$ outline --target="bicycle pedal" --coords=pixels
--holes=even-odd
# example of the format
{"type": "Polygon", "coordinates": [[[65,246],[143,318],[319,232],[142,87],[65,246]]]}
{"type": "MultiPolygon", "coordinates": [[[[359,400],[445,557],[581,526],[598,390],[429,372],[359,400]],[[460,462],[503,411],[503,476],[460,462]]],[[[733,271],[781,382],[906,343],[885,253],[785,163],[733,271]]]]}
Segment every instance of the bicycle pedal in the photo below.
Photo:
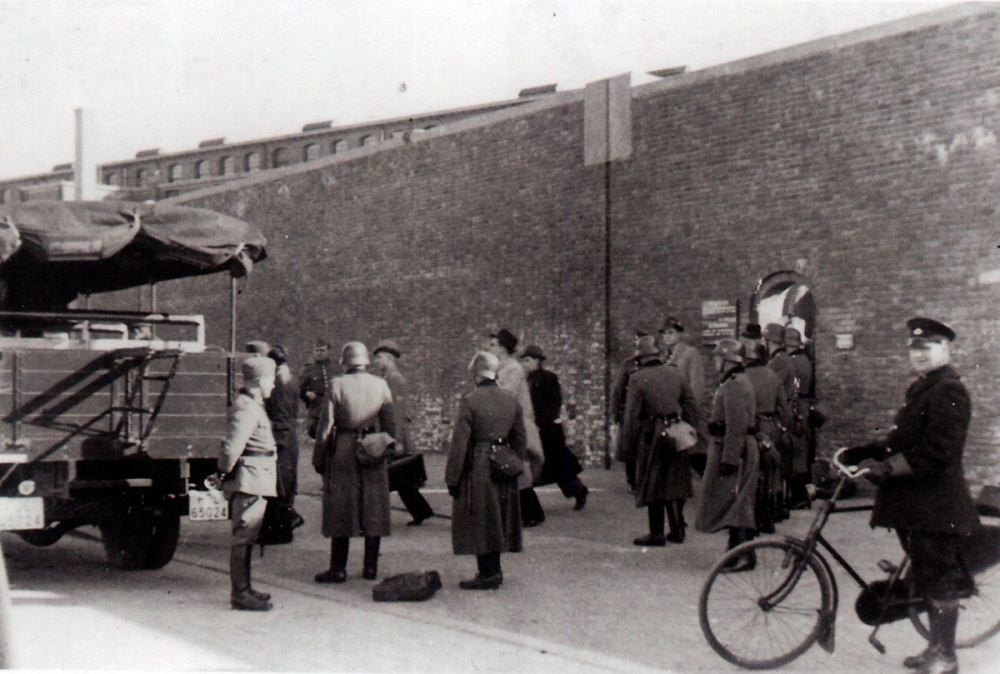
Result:
{"type": "Polygon", "coordinates": [[[888,560],[882,559],[877,562],[877,565],[880,570],[888,574],[893,574],[898,570],[898,566],[892,562],[888,560]]]}

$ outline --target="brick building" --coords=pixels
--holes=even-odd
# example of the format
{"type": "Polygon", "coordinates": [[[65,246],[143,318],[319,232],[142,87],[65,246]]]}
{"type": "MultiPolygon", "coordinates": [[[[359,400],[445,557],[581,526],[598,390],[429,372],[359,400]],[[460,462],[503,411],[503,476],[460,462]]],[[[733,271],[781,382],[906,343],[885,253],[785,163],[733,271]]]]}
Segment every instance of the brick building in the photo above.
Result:
{"type": "MultiPolygon", "coordinates": [[[[459,393],[467,387],[466,363],[491,329],[503,326],[544,347],[564,386],[568,434],[577,451],[598,460],[604,451],[605,263],[610,260],[612,363],[628,356],[634,327],[655,328],[667,311],[680,317],[702,345],[782,306],[806,316],[816,355],[817,393],[835,412],[820,436],[820,453],[871,437],[889,425],[909,379],[903,324],[915,312],[943,318],[957,329],[956,360],[975,402],[966,469],[975,484],[1000,481],[1000,396],[994,384],[1000,374],[998,210],[1000,203],[997,132],[1000,127],[1000,10],[989,6],[960,6],[632,88],[632,156],[609,167],[583,165],[584,92],[567,92],[450,124],[447,128],[267,172],[185,195],[179,201],[232,213],[264,229],[270,252],[241,293],[240,337],[282,342],[304,359],[316,334],[335,340],[395,338],[406,351],[402,364],[415,389],[418,436],[423,448],[437,448],[446,440],[459,393]],[[610,204],[611,250],[605,251],[605,209],[610,204]]],[[[209,338],[225,343],[228,287],[218,279],[204,278],[164,285],[157,291],[161,309],[201,310],[213,317],[209,338]]]]}

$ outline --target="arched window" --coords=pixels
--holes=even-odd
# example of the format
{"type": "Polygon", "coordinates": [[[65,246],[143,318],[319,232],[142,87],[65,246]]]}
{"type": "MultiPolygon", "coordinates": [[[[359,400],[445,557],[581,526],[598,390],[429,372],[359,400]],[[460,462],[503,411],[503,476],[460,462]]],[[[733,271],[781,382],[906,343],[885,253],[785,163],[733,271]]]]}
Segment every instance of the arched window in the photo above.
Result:
{"type": "Polygon", "coordinates": [[[120,176],[116,171],[107,175],[105,180],[105,184],[116,187],[120,185],[120,176]]]}
{"type": "Polygon", "coordinates": [[[331,146],[331,152],[335,154],[347,150],[349,147],[349,142],[345,139],[338,139],[333,142],[331,146]]]}
{"type": "Polygon", "coordinates": [[[369,146],[374,144],[378,142],[377,136],[373,135],[370,135],[362,137],[361,142],[362,146],[369,146]]]}
{"type": "Polygon", "coordinates": [[[183,179],[184,175],[183,165],[179,164],[174,164],[169,167],[168,180],[170,182],[174,182],[183,179]]]}
{"type": "Polygon", "coordinates": [[[320,156],[320,148],[318,144],[310,144],[305,147],[303,153],[303,161],[310,161],[318,159],[320,156]]]}
{"type": "Polygon", "coordinates": [[[394,130],[391,135],[393,139],[402,139],[405,133],[405,130],[394,130]]]}
{"type": "Polygon", "coordinates": [[[233,157],[229,156],[224,156],[219,162],[219,175],[231,175],[235,173],[235,163],[233,157]]]}
{"type": "Polygon", "coordinates": [[[272,168],[279,168],[290,164],[289,153],[285,148],[277,148],[272,153],[272,160],[271,164],[272,168]]]}
{"type": "Polygon", "coordinates": [[[140,168],[136,170],[136,185],[140,187],[144,186],[147,184],[149,177],[149,173],[147,169],[140,168]]]}
{"type": "Polygon", "coordinates": [[[207,177],[211,175],[210,162],[206,159],[197,162],[195,166],[195,178],[203,178],[207,177]]]}
{"type": "Polygon", "coordinates": [[[256,152],[251,152],[246,155],[245,160],[245,170],[248,172],[260,171],[260,154],[256,152]]]}

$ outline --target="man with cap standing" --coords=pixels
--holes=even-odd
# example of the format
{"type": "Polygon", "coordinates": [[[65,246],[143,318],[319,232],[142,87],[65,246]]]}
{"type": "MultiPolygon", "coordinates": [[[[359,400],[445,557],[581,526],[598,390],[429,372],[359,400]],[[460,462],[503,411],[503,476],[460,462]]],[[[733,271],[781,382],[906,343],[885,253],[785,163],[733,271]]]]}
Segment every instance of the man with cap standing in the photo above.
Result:
{"type": "Polygon", "coordinates": [[[306,405],[307,415],[307,432],[310,438],[315,438],[316,430],[324,398],[331,378],[342,373],[340,366],[331,362],[329,341],[323,338],[317,338],[314,343],[313,351],[314,361],[304,367],[299,377],[299,390],[300,400],[306,405]]]}
{"type": "Polygon", "coordinates": [[[637,329],[633,336],[633,355],[624,361],[616,374],[611,391],[611,409],[614,423],[619,427],[618,441],[615,453],[615,459],[624,462],[625,466],[626,478],[630,491],[634,493],[636,480],[634,459],[626,461],[622,458],[623,454],[621,448],[621,429],[624,419],[625,404],[629,378],[639,367],[639,357],[637,349],[639,339],[649,334],[645,331],[637,329]]]}
{"type": "Polygon", "coordinates": [[[547,358],[539,346],[533,344],[526,347],[519,358],[527,374],[527,380],[544,454],[544,462],[540,477],[535,483],[539,485],[557,483],[566,498],[575,498],[575,510],[583,510],[589,491],[578,476],[582,469],[580,463],[567,447],[565,434],[559,418],[562,405],[561,387],[556,373],[545,369],[542,363],[547,358]]]}
{"type": "Polygon", "coordinates": [[[646,335],[638,340],[640,367],[631,377],[627,396],[621,447],[627,457],[634,457],[636,464],[635,506],[647,508],[649,534],[634,539],[634,545],[661,547],[667,542],[684,543],[686,525],[683,518],[683,504],[693,494],[690,464],[685,451],[679,451],[664,431],[679,419],[696,426],[698,411],[693,394],[677,369],[664,364],[654,338],[646,335]],[[665,514],[669,520],[670,534],[664,537],[665,514]]]}
{"type": "Polygon", "coordinates": [[[528,462],[523,473],[517,478],[520,491],[522,525],[526,527],[536,526],[545,520],[544,512],[533,488],[535,476],[540,475],[544,460],[544,453],[535,419],[534,411],[524,369],[517,359],[513,357],[517,347],[518,339],[513,333],[506,329],[501,329],[490,336],[486,350],[498,358],[499,366],[496,378],[497,384],[501,389],[514,394],[521,406],[524,419],[528,457],[528,462]]]}
{"type": "Polygon", "coordinates": [[[278,494],[276,501],[278,516],[272,519],[269,514],[261,544],[291,543],[293,530],[304,525],[304,518],[293,508],[297,491],[297,470],[299,454],[298,437],[299,392],[288,364],[288,353],[282,345],[277,345],[269,349],[267,355],[276,365],[275,385],[274,392],[265,400],[265,408],[270,419],[277,448],[278,494]]]}
{"type": "Polygon", "coordinates": [[[231,605],[234,610],[267,611],[271,609],[270,595],[251,589],[251,552],[260,530],[266,508],[265,497],[276,497],[276,448],[270,422],[264,407],[264,400],[271,394],[275,384],[275,362],[258,354],[245,359],[241,366],[243,386],[229,411],[228,434],[222,443],[217,465],[223,477],[223,490],[229,502],[232,534],[230,572],[232,586],[231,605]]]}
{"type": "Polygon", "coordinates": [[[659,329],[662,350],[667,365],[676,368],[686,382],[700,407],[705,395],[704,369],[703,362],[697,348],[683,340],[684,327],[677,318],[668,315],[659,329]]]}
{"type": "Polygon", "coordinates": [[[394,340],[383,340],[377,344],[372,353],[373,363],[372,372],[386,381],[392,394],[396,431],[395,459],[388,465],[390,486],[395,485],[395,490],[413,519],[406,526],[418,526],[434,515],[433,509],[419,491],[420,482],[408,481],[414,474],[410,471],[415,465],[420,469],[418,473],[423,473],[423,457],[415,454],[410,434],[411,419],[408,402],[408,386],[406,380],[398,368],[398,361],[402,354],[400,347],[394,340]]]}
{"type": "Polygon", "coordinates": [[[791,410],[783,385],[777,374],[767,366],[767,351],[764,345],[758,342],[753,345],[753,350],[747,353],[745,373],[754,388],[757,437],[760,453],[760,478],[757,491],[756,522],[760,533],[774,533],[777,513],[777,495],[783,488],[781,477],[781,456],[778,448],[781,434],[791,421],[791,410]]]}
{"type": "Polygon", "coordinates": [[[790,509],[810,509],[810,499],[807,487],[811,480],[811,468],[813,461],[813,435],[809,420],[809,412],[813,398],[813,371],[812,362],[806,354],[801,334],[797,329],[791,326],[785,326],[783,334],[785,347],[793,376],[792,390],[789,397],[792,413],[790,428],[793,451],[790,473],[788,477],[790,505],[790,509]]]}
{"type": "Polygon", "coordinates": [[[376,579],[381,538],[390,534],[390,503],[388,477],[385,456],[376,461],[362,463],[358,456],[358,446],[366,436],[379,431],[395,438],[396,433],[391,393],[386,382],[365,370],[370,363],[367,349],[362,342],[350,342],[344,345],[340,362],[346,370],[344,374],[331,380],[329,392],[323,402],[316,434],[312,465],[323,477],[323,509],[322,534],[331,539],[331,563],[329,569],[316,575],[314,580],[319,583],[345,583],[350,537],[365,536],[363,577],[368,580],[376,579]]]}
{"type": "Polygon", "coordinates": [[[459,587],[466,590],[496,590],[504,583],[500,560],[501,552],[520,552],[522,548],[522,533],[517,478],[508,477],[492,469],[491,454],[495,446],[506,444],[524,463],[526,458],[526,436],[523,412],[517,398],[497,386],[496,377],[501,363],[493,353],[482,351],[475,355],[469,366],[476,389],[462,397],[452,436],[445,474],[446,486],[453,499],[452,540],[454,555],[476,555],[478,571],[473,579],[461,581],[459,587]]]}
{"type": "MultiPolygon", "coordinates": [[[[784,344],[784,328],[776,323],[768,323],[765,327],[763,333],[764,341],[768,351],[768,367],[776,373],[781,381],[787,398],[790,402],[794,394],[794,370],[784,344]]],[[[777,521],[782,521],[788,518],[789,514],[787,506],[789,502],[787,494],[790,486],[793,465],[794,443],[790,430],[786,430],[779,435],[778,449],[781,455],[781,486],[778,492],[775,516],[777,521]]]]}
{"type": "Polygon", "coordinates": [[[763,343],[763,335],[760,324],[756,323],[748,323],[745,327],[740,336],[740,340],[744,347],[746,353],[748,357],[755,353],[755,347],[763,343]]]}
{"type": "Polygon", "coordinates": [[[955,642],[961,588],[967,580],[959,562],[957,548],[960,537],[968,535],[979,522],[964,474],[963,450],[971,416],[971,399],[951,361],[951,344],[957,335],[951,327],[931,318],[917,317],[907,320],[909,361],[918,378],[907,389],[903,407],[897,412],[893,428],[886,437],[875,442],[845,451],[841,460],[869,470],[864,476],[878,486],[870,525],[895,529],[911,561],[911,574],[921,595],[928,599],[931,640],[925,652],[905,659],[904,666],[926,673],[953,673],[958,671],[955,642]]]}

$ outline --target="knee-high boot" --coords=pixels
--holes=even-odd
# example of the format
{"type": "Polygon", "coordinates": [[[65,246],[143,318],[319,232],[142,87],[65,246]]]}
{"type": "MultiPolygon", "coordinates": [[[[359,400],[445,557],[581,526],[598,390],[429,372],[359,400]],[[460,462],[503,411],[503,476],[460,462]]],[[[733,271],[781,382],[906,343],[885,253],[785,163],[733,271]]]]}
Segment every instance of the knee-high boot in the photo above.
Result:
{"type": "Polygon", "coordinates": [[[346,581],[346,565],[348,560],[350,539],[346,537],[335,537],[331,539],[331,560],[329,569],[320,573],[315,576],[316,583],[342,583],[346,581]]]}
{"type": "Polygon", "coordinates": [[[683,511],[684,499],[673,499],[666,502],[666,514],[668,519],[670,531],[665,538],[668,541],[679,544],[684,542],[686,534],[686,523],[683,517],[683,511]]]}
{"type": "Polygon", "coordinates": [[[657,501],[647,504],[647,514],[649,530],[649,534],[634,539],[633,544],[640,546],[646,546],[661,547],[666,545],[666,538],[664,537],[665,515],[665,503],[657,501]]]}
{"type": "Polygon", "coordinates": [[[272,606],[268,601],[270,597],[264,593],[258,593],[251,589],[250,578],[250,569],[252,553],[252,545],[231,545],[230,567],[231,585],[231,605],[234,610],[265,611],[271,610],[272,606]]]}
{"type": "Polygon", "coordinates": [[[934,600],[928,599],[928,617],[930,624],[931,637],[929,646],[919,655],[906,658],[903,663],[905,667],[919,670],[920,674],[956,674],[958,670],[957,657],[955,651],[955,635],[957,626],[959,605],[958,600],[934,600]]]}
{"type": "Polygon", "coordinates": [[[377,576],[377,570],[381,537],[365,537],[365,545],[363,569],[363,578],[369,580],[374,580],[377,576]]]}

